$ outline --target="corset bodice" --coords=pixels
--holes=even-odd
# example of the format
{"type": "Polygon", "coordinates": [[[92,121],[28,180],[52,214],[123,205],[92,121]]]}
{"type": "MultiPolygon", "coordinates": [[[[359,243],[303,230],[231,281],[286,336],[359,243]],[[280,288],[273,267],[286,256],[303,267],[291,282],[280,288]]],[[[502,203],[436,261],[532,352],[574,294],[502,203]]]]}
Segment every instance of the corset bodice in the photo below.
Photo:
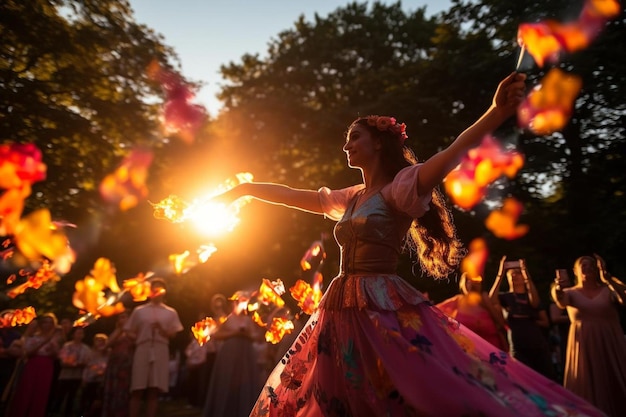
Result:
{"type": "Polygon", "coordinates": [[[334,232],[341,251],[341,270],[342,274],[365,273],[395,273],[401,249],[403,238],[411,222],[410,218],[395,211],[386,203],[381,193],[377,193],[365,201],[355,209],[355,205],[359,194],[351,201],[341,220],[336,224],[334,232]]]}

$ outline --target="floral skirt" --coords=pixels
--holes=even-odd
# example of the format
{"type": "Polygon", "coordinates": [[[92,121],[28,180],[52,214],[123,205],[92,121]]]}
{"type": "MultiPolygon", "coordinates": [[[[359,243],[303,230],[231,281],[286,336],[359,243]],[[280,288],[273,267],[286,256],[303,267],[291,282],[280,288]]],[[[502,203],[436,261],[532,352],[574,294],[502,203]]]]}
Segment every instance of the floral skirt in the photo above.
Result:
{"type": "Polygon", "coordinates": [[[318,310],[311,317],[291,347],[271,374],[250,416],[312,417],[329,416],[378,417],[383,416],[435,416],[439,417],[482,416],[603,416],[601,412],[577,396],[510,357],[434,307],[416,290],[396,275],[359,276],[349,275],[335,278],[326,292],[318,310]]]}

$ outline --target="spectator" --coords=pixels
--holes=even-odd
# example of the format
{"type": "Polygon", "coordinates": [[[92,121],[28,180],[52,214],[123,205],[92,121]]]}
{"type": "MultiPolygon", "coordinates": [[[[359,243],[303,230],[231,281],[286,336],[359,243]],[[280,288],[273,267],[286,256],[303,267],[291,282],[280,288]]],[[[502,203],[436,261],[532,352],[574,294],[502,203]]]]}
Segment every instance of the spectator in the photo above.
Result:
{"type": "Polygon", "coordinates": [[[626,298],[626,286],[607,271],[602,257],[582,256],[575,261],[573,270],[577,283],[572,287],[567,288],[568,283],[562,279],[558,279],[552,289],[552,295],[558,306],[567,310],[571,322],[569,331],[564,380],[564,386],[581,397],[586,399],[612,417],[626,417],[626,341],[619,321],[618,306],[623,306],[626,298]]]}
{"type": "Polygon", "coordinates": [[[204,398],[204,394],[200,392],[201,386],[200,382],[206,361],[207,353],[206,343],[201,345],[193,335],[185,350],[185,355],[186,359],[185,364],[187,370],[185,384],[186,385],[187,401],[190,406],[198,408],[202,407],[203,404],[199,398],[204,398]]]}
{"type": "Polygon", "coordinates": [[[91,351],[90,347],[83,342],[85,334],[85,329],[78,327],[72,330],[69,335],[71,339],[63,344],[58,356],[60,363],[60,370],[56,384],[55,383],[54,393],[51,404],[51,412],[56,415],[61,411],[60,416],[67,417],[74,415],[75,399],[82,383],[82,375],[91,351]]]}
{"type": "Polygon", "coordinates": [[[459,281],[459,289],[461,293],[438,304],[436,306],[449,316],[455,319],[470,329],[497,348],[504,351],[508,352],[509,348],[507,338],[506,322],[502,313],[502,309],[494,306],[487,292],[482,290],[482,278],[468,279],[467,274],[463,273],[459,281]]]}
{"type": "Polygon", "coordinates": [[[127,417],[129,414],[129,405],[132,361],[134,349],[134,341],[124,326],[130,315],[129,311],[124,311],[118,315],[115,329],[110,335],[106,343],[108,349],[110,349],[104,378],[103,397],[103,404],[102,417],[127,417]]]}
{"type": "Polygon", "coordinates": [[[177,311],[163,303],[166,292],[166,284],[162,278],[153,278],[151,282],[151,294],[149,302],[136,308],[131,315],[124,327],[135,340],[135,350],[133,360],[131,382],[130,417],[138,417],[143,396],[146,395],[146,411],[148,417],[156,417],[159,393],[168,393],[169,387],[169,340],[183,329],[177,311]]]}
{"type": "Polygon", "coordinates": [[[515,266],[507,267],[505,255],[501,260],[496,278],[490,292],[490,297],[493,303],[506,312],[506,318],[510,333],[511,355],[536,371],[553,380],[557,380],[551,360],[549,343],[543,329],[548,329],[549,321],[546,311],[539,308],[540,300],[537,290],[528,271],[525,260],[520,260],[515,266]],[[503,274],[505,272],[508,279],[509,291],[505,292],[499,292],[503,274]]]}
{"type": "Polygon", "coordinates": [[[217,329],[212,337],[222,341],[223,343],[217,355],[208,390],[203,412],[203,417],[244,417],[248,416],[260,391],[259,370],[253,344],[254,339],[258,334],[258,327],[246,313],[249,294],[243,291],[237,291],[231,298],[234,304],[233,311],[217,329]]]}
{"type": "Polygon", "coordinates": [[[108,335],[101,333],[97,333],[93,339],[93,346],[88,357],[82,376],[82,389],[80,405],[81,417],[100,417],[102,413],[102,401],[104,376],[107,364],[107,345],[108,335]]]}
{"type": "Polygon", "coordinates": [[[13,417],[45,417],[52,382],[54,367],[54,361],[60,350],[63,340],[62,330],[57,325],[56,316],[52,313],[47,313],[38,317],[30,332],[25,335],[22,347],[22,352],[25,362],[15,389],[14,395],[9,404],[6,415],[13,417]]]}

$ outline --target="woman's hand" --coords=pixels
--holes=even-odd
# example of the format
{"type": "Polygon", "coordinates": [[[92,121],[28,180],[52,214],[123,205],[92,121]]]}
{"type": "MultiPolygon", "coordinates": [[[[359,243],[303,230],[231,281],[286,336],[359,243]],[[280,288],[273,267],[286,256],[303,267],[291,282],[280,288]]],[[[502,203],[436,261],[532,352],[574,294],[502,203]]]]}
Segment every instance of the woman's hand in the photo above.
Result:
{"type": "Polygon", "coordinates": [[[525,96],[525,85],[526,75],[522,73],[513,72],[503,80],[499,84],[494,95],[492,106],[502,112],[502,114],[509,117],[516,113],[517,108],[521,103],[525,96]]]}

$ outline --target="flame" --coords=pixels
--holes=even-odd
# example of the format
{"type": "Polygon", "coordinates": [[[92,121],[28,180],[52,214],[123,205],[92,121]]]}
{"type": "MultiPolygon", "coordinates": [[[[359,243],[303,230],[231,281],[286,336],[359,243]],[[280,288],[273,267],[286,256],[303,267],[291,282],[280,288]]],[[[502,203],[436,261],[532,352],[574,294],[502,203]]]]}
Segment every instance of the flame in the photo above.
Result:
{"type": "Polygon", "coordinates": [[[494,236],[508,240],[516,239],[525,235],[528,231],[529,227],[526,225],[518,225],[517,222],[523,210],[522,204],[517,200],[513,198],[508,198],[504,200],[503,207],[499,210],[492,211],[486,219],[485,224],[488,230],[492,232],[494,236]]]}
{"type": "Polygon", "coordinates": [[[151,286],[148,279],[153,275],[150,273],[146,274],[140,273],[134,277],[124,280],[122,286],[124,290],[131,294],[133,301],[137,302],[141,302],[147,300],[151,293],[151,286]]]}
{"type": "Polygon", "coordinates": [[[173,254],[169,255],[169,261],[173,263],[175,273],[180,275],[182,272],[187,270],[186,266],[188,266],[186,262],[190,254],[188,250],[180,254],[173,254]]]}
{"type": "Polygon", "coordinates": [[[619,2],[615,0],[587,0],[577,20],[565,23],[560,23],[553,20],[546,20],[541,22],[521,24],[518,29],[518,44],[527,50],[534,59],[538,66],[543,67],[546,61],[556,62],[562,52],[574,52],[586,48],[592,42],[608,21],[618,16],[621,10],[619,2]]]}
{"type": "Polygon", "coordinates": [[[314,268],[316,269],[320,267],[326,257],[326,253],[324,250],[323,243],[320,241],[314,241],[305,253],[302,258],[300,262],[301,267],[303,271],[308,271],[314,268]]]}
{"type": "Polygon", "coordinates": [[[154,209],[153,216],[158,219],[164,219],[174,223],[180,223],[187,219],[185,213],[189,207],[189,204],[176,195],[170,195],[158,203],[152,205],[154,209]]]}
{"type": "Polygon", "coordinates": [[[456,169],[452,171],[446,176],[444,184],[447,193],[455,205],[467,211],[480,202],[485,196],[487,187],[494,181],[504,175],[512,179],[524,163],[523,155],[515,151],[505,151],[497,141],[491,136],[486,136],[482,141],[481,145],[469,151],[456,169]]]}
{"type": "MultiPolygon", "coordinates": [[[[94,320],[102,316],[107,317],[124,312],[124,305],[119,301],[120,288],[117,282],[116,274],[116,270],[111,261],[106,258],[98,258],[90,272],[91,273],[82,280],[78,280],[75,284],[75,291],[72,298],[73,304],[75,307],[85,312],[94,320]],[[104,290],[108,290],[110,294],[107,296],[104,290]]],[[[80,326],[90,324],[85,320],[78,320],[80,326]]]]}
{"type": "Polygon", "coordinates": [[[16,247],[25,258],[31,261],[35,261],[44,257],[52,261],[67,254],[71,250],[69,246],[69,242],[64,232],[56,227],[52,222],[49,210],[45,209],[41,209],[33,212],[27,216],[20,220],[15,230],[14,240],[16,247]]]}
{"type": "Polygon", "coordinates": [[[115,172],[106,176],[100,184],[100,193],[104,200],[110,203],[118,205],[120,210],[125,211],[136,206],[140,200],[146,197],[148,193],[146,182],[148,175],[148,170],[152,162],[153,156],[151,151],[137,148],[133,150],[122,162],[115,172]]]}
{"type": "Polygon", "coordinates": [[[207,317],[197,322],[193,325],[191,329],[194,337],[198,342],[201,346],[210,340],[211,334],[217,327],[218,323],[211,317],[207,317]]]}
{"type": "Polygon", "coordinates": [[[171,195],[157,203],[152,205],[154,209],[153,216],[158,219],[164,219],[174,223],[192,222],[198,230],[207,235],[216,235],[231,231],[239,222],[239,215],[240,208],[252,200],[248,197],[241,198],[228,205],[211,200],[212,198],[226,191],[243,182],[251,182],[253,178],[251,173],[239,173],[232,179],[228,179],[214,190],[206,197],[189,203],[175,195],[171,195]]]}
{"type": "Polygon", "coordinates": [[[207,245],[202,245],[198,248],[197,252],[198,254],[198,258],[201,263],[205,263],[210,257],[211,255],[217,251],[217,248],[211,243],[207,245]]]}
{"type": "Polygon", "coordinates": [[[19,223],[21,215],[23,211],[25,199],[31,194],[31,187],[28,183],[20,187],[7,189],[0,197],[0,235],[10,235],[14,234],[16,228],[19,223]]]}
{"type": "Polygon", "coordinates": [[[481,238],[474,238],[469,245],[469,254],[461,261],[461,270],[466,273],[468,278],[472,280],[480,278],[482,281],[482,276],[484,272],[484,268],[487,260],[489,251],[485,240],[481,238]]]}
{"type": "Polygon", "coordinates": [[[320,288],[321,286],[322,275],[317,272],[313,286],[302,280],[298,280],[293,287],[290,288],[290,292],[293,298],[297,301],[298,305],[304,313],[310,315],[314,313],[318,306],[323,294],[320,288]]]}
{"type": "Polygon", "coordinates": [[[117,281],[116,274],[116,270],[114,266],[109,259],[101,257],[96,260],[93,267],[90,272],[91,276],[100,284],[104,287],[109,288],[112,292],[117,293],[121,291],[117,281]]]}
{"type": "Polygon", "coordinates": [[[0,313],[0,328],[12,327],[29,324],[33,319],[37,317],[34,307],[29,306],[22,309],[13,309],[5,310],[0,313]]]}
{"type": "Polygon", "coordinates": [[[12,288],[7,291],[7,296],[11,298],[15,298],[29,288],[38,289],[47,281],[56,281],[61,280],[52,267],[52,264],[48,261],[46,259],[35,273],[29,273],[22,270],[20,271],[20,275],[27,276],[26,282],[12,288]]]}
{"type": "Polygon", "coordinates": [[[265,340],[270,343],[275,344],[279,343],[281,341],[285,334],[289,334],[293,331],[295,327],[292,321],[286,318],[280,317],[274,317],[271,324],[269,329],[265,332],[265,340]]]}
{"type": "Polygon", "coordinates": [[[285,290],[283,282],[279,279],[272,282],[267,279],[263,279],[260,287],[258,293],[258,300],[265,304],[273,304],[278,307],[283,307],[285,304],[284,300],[281,297],[285,290]]]}
{"type": "Polygon", "coordinates": [[[568,122],[573,110],[573,104],[582,86],[580,77],[567,74],[556,67],[549,71],[540,84],[533,89],[518,109],[518,121],[520,126],[528,128],[535,133],[541,135],[546,135],[562,129],[568,122]]]}

